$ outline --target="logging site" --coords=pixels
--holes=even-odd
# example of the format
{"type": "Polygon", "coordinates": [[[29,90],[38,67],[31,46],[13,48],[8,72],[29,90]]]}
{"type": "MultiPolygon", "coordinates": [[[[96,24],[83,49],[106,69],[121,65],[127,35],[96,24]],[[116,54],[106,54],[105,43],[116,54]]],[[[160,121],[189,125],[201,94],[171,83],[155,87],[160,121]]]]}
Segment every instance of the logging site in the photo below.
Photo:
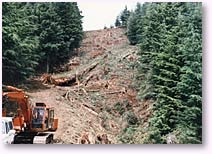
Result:
{"type": "Polygon", "coordinates": [[[9,144],[193,144],[202,144],[202,74],[201,70],[202,56],[202,15],[200,2],[180,2],[170,3],[166,2],[156,3],[147,2],[135,4],[133,10],[128,9],[127,4],[119,14],[114,14],[114,24],[104,26],[96,30],[83,30],[83,20],[86,16],[77,2],[43,2],[30,3],[3,2],[2,8],[2,126],[3,142],[9,144]]]}

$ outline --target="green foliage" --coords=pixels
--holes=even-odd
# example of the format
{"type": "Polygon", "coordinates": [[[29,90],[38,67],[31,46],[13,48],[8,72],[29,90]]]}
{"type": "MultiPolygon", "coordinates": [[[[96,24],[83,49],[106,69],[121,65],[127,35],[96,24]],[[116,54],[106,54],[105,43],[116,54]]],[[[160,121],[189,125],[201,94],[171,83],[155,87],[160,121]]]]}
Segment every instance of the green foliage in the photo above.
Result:
{"type": "Polygon", "coordinates": [[[126,100],[122,102],[116,102],[118,103],[114,104],[114,108],[117,112],[118,111],[119,114],[122,115],[127,111],[131,109],[132,108],[128,101],[126,100]]]}
{"type": "Polygon", "coordinates": [[[120,116],[121,115],[125,112],[125,109],[123,105],[122,107],[122,103],[118,102],[114,105],[114,109],[119,112],[120,116]]]}
{"type": "Polygon", "coordinates": [[[51,72],[55,66],[58,66],[58,64],[62,63],[72,55],[75,48],[78,48],[83,37],[82,22],[81,20],[82,18],[76,2],[70,3],[65,3],[61,2],[55,3],[10,3],[4,2],[3,5],[3,33],[2,31],[3,37],[3,50],[2,54],[3,66],[3,83],[7,83],[12,81],[16,82],[28,77],[34,73],[36,69],[41,68],[47,72],[51,72]]]}
{"type": "Polygon", "coordinates": [[[135,11],[130,14],[127,24],[127,36],[129,40],[131,45],[133,45],[137,44],[141,41],[142,37],[141,36],[143,29],[142,29],[144,25],[144,20],[143,16],[147,7],[148,3],[146,3],[142,5],[139,3],[137,3],[135,11]]]}
{"type": "Polygon", "coordinates": [[[115,22],[115,26],[117,27],[121,26],[121,23],[118,15],[115,22]]]}
{"type": "Polygon", "coordinates": [[[130,11],[126,8],[128,7],[126,5],[125,8],[121,13],[120,17],[121,25],[122,26],[126,27],[127,25],[128,19],[130,15],[130,11]]]}
{"type": "Polygon", "coordinates": [[[64,62],[75,52],[72,51],[76,48],[78,48],[83,37],[82,24],[82,20],[81,22],[82,17],[76,3],[69,3],[59,2],[57,3],[37,3],[37,8],[39,11],[38,15],[39,17],[38,24],[40,28],[39,34],[40,38],[40,43],[41,41],[40,47],[44,54],[42,61],[42,64],[46,62],[46,71],[48,72],[52,72],[54,67],[64,62]]]}
{"type": "MultiPolygon", "coordinates": [[[[53,3],[39,3],[35,6],[38,11],[39,9],[37,16],[38,14],[39,18],[37,22],[38,27],[39,25],[39,30],[38,34],[40,41],[40,49],[43,53],[42,59],[41,60],[42,64],[46,64],[44,68],[48,73],[53,64],[57,64],[57,60],[61,60],[60,57],[60,53],[62,54],[59,49],[63,47],[62,46],[61,44],[63,35],[62,36],[63,30],[60,23],[59,25],[59,20],[61,20],[61,19],[57,14],[54,6],[53,3]]],[[[66,55],[65,51],[64,54],[66,55]]]]}
{"type": "Polygon", "coordinates": [[[188,126],[183,126],[177,127],[176,136],[178,138],[179,142],[179,144],[188,144],[186,143],[195,144],[201,144],[201,140],[198,138],[196,137],[199,136],[198,131],[193,128],[191,128],[191,127],[187,125],[188,126]]]}
{"type": "Polygon", "coordinates": [[[121,133],[118,137],[118,138],[122,143],[127,144],[136,144],[135,138],[136,134],[136,132],[138,129],[139,124],[139,120],[138,118],[131,109],[128,109],[123,115],[125,120],[127,123],[127,127],[124,128],[121,133]]]}
{"type": "Polygon", "coordinates": [[[141,6],[139,3],[134,11],[131,15],[128,21],[127,30],[127,35],[131,44],[138,44],[141,50],[138,52],[139,58],[137,65],[139,76],[140,88],[139,97],[142,99],[150,99],[154,100],[153,116],[149,121],[149,128],[148,135],[145,139],[145,143],[165,143],[165,139],[167,135],[173,132],[180,132],[176,136],[179,143],[201,143],[202,137],[202,93],[202,76],[201,72],[202,54],[202,24],[201,3],[185,3],[177,2],[175,3],[145,3],[141,6]]]}
{"type": "Polygon", "coordinates": [[[149,133],[150,135],[144,139],[143,143],[146,144],[161,144],[165,142],[161,135],[160,131],[156,127],[152,127],[149,129],[149,133]]]}
{"type": "Polygon", "coordinates": [[[39,45],[39,40],[37,36],[32,35],[35,30],[36,30],[37,26],[32,23],[34,22],[30,20],[31,16],[28,16],[28,12],[27,7],[24,3],[3,3],[2,18],[2,38],[3,36],[2,43],[3,48],[2,57],[2,66],[3,82],[14,82],[24,79],[30,75],[34,72],[34,68],[38,65],[38,61],[40,56],[37,52],[39,45]]]}
{"type": "Polygon", "coordinates": [[[126,128],[122,131],[121,135],[118,136],[118,138],[122,143],[127,144],[135,144],[134,140],[134,136],[136,132],[137,129],[133,126],[131,126],[126,128]]]}
{"type": "Polygon", "coordinates": [[[138,43],[137,40],[138,42],[137,33],[137,23],[136,18],[137,20],[135,13],[131,13],[131,14],[128,20],[128,24],[127,28],[128,26],[127,32],[127,36],[129,40],[131,45],[134,45],[138,43]]]}
{"type": "MultiPolygon", "coordinates": [[[[133,144],[135,143],[134,136],[137,134],[135,134],[140,122],[139,119],[134,112],[131,104],[126,100],[122,101],[124,102],[116,102],[118,103],[114,104],[113,109],[119,113],[121,117],[125,124],[126,124],[121,132],[118,136],[118,140],[122,142],[122,143],[133,144]]],[[[109,110],[110,112],[111,114],[111,110],[109,110]]]]}
{"type": "Polygon", "coordinates": [[[128,112],[127,115],[126,119],[129,125],[136,125],[138,123],[138,119],[136,115],[132,112],[128,112]]]}

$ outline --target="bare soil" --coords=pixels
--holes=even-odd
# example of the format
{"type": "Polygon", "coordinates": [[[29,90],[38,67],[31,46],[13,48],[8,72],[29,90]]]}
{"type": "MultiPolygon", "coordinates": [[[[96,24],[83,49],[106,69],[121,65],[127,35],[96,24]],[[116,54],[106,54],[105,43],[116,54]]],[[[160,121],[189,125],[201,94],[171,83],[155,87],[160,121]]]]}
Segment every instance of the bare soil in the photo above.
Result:
{"type": "Polygon", "coordinates": [[[104,144],[110,143],[115,144],[120,143],[119,136],[125,128],[129,125],[127,121],[126,116],[129,111],[134,113],[138,118],[143,120],[144,125],[151,113],[148,109],[151,108],[151,103],[147,102],[139,102],[136,97],[137,95],[136,85],[133,80],[136,73],[133,65],[137,58],[138,47],[129,45],[128,41],[125,34],[125,30],[121,28],[114,28],[102,30],[85,32],[85,37],[80,48],[77,51],[78,55],[70,59],[70,61],[59,69],[59,73],[52,74],[53,77],[57,78],[70,76],[77,73],[96,62],[99,64],[96,67],[81,77],[74,85],[68,86],[59,86],[43,84],[41,83],[40,76],[31,80],[24,86],[28,87],[27,92],[30,97],[32,102],[44,102],[48,105],[55,108],[55,114],[58,119],[59,117],[59,127],[55,134],[55,143],[62,144],[93,144],[97,143],[104,144]]]}

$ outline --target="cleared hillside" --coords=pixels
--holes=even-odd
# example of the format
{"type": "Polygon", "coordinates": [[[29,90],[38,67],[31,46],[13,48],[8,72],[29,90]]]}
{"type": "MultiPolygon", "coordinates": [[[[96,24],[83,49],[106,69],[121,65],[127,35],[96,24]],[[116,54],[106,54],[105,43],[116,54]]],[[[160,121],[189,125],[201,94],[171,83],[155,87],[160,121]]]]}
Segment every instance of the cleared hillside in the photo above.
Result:
{"type": "MultiPolygon", "coordinates": [[[[79,50],[77,50],[78,55],[74,57],[66,64],[59,69],[58,70],[59,73],[51,74],[51,79],[68,79],[74,75],[78,78],[69,84],[61,86],[56,85],[50,81],[44,83],[46,84],[36,84],[41,82],[41,78],[33,79],[35,80],[28,83],[37,87],[29,88],[28,92],[33,102],[40,101],[44,101],[50,106],[54,106],[56,115],[59,119],[59,128],[55,134],[55,142],[69,144],[84,143],[122,143],[121,139],[125,132],[123,131],[136,125],[136,126],[145,124],[151,112],[147,109],[151,107],[149,102],[140,102],[136,99],[137,93],[133,79],[136,73],[133,65],[137,58],[136,54],[138,49],[136,46],[130,46],[125,35],[125,30],[121,28],[112,28],[114,29],[109,29],[85,32],[85,37],[79,50]]],[[[42,79],[45,78],[45,74],[42,79]]]]}

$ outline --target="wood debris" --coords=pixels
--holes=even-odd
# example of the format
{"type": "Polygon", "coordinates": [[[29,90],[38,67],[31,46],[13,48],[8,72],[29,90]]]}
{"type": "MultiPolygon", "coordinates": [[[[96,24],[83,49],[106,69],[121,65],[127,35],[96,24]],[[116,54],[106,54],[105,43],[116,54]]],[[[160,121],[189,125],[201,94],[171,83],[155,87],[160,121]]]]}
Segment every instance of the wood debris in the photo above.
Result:
{"type": "Polygon", "coordinates": [[[94,52],[90,52],[89,55],[90,58],[93,59],[105,53],[102,51],[92,51],[94,52]]]}
{"type": "Polygon", "coordinates": [[[44,74],[43,76],[42,74],[41,80],[43,84],[53,84],[57,86],[64,86],[74,84],[76,81],[76,76],[72,76],[68,78],[64,77],[58,78],[53,78],[52,75],[48,74],[44,74]]]}
{"type": "Polygon", "coordinates": [[[93,70],[99,63],[100,62],[96,62],[92,64],[88,67],[79,72],[75,72],[77,73],[68,77],[65,77],[55,78],[51,76],[53,75],[47,74],[42,75],[41,79],[42,83],[47,84],[53,84],[59,86],[67,86],[75,84],[77,84],[77,81],[79,85],[79,78],[81,78],[89,72],[93,70]]]}
{"type": "Polygon", "coordinates": [[[78,143],[81,144],[112,144],[110,140],[108,138],[107,134],[103,133],[104,134],[98,134],[95,136],[91,133],[83,133],[81,137],[79,139],[78,143]]]}
{"type": "Polygon", "coordinates": [[[70,89],[67,93],[66,91],[65,98],[68,100],[70,100],[70,97],[74,98],[77,97],[78,99],[81,103],[80,102],[81,107],[82,107],[90,113],[96,116],[100,115],[95,111],[95,107],[88,103],[82,98],[78,95],[79,94],[74,91],[75,90],[70,89]]]}

